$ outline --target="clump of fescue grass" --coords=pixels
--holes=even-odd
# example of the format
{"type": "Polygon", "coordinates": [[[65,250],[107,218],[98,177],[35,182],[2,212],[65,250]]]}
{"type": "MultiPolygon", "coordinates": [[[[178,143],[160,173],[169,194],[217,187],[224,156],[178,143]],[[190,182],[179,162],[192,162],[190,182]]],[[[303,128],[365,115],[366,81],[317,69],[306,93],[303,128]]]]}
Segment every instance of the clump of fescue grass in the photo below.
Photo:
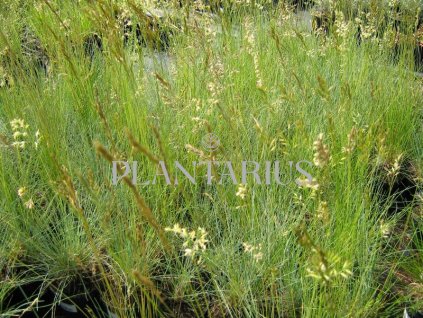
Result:
{"type": "MultiPolygon", "coordinates": [[[[409,288],[395,306],[383,295],[391,290],[397,268],[404,263],[417,285],[423,266],[413,251],[409,267],[406,258],[386,248],[386,231],[381,222],[388,211],[372,197],[372,170],[383,162],[392,168],[401,154],[421,165],[421,83],[414,77],[407,48],[396,65],[391,60],[392,55],[382,37],[373,36],[357,45],[355,21],[343,20],[339,13],[331,36],[316,36],[294,23],[293,12],[234,4],[230,14],[204,15],[173,5],[182,17],[168,52],[153,53],[158,47],[123,46],[121,27],[114,16],[116,7],[105,2],[59,3],[41,1],[38,7],[21,8],[8,19],[3,11],[2,18],[10,22],[0,39],[12,62],[5,66],[15,83],[0,90],[1,156],[0,174],[1,220],[0,266],[12,274],[14,268],[32,268],[26,279],[43,276],[47,285],[88,276],[98,285],[109,307],[122,316],[158,316],[170,311],[176,315],[213,316],[252,316],[359,317],[402,312],[407,301],[417,309],[422,298],[416,284],[409,288]],[[209,186],[204,178],[195,185],[185,181],[171,187],[162,180],[155,185],[133,187],[128,179],[114,187],[111,181],[111,160],[137,160],[141,179],[153,179],[158,161],[166,161],[173,181],[177,173],[172,164],[176,159],[185,167],[204,159],[237,162],[247,160],[314,161],[313,182],[293,182],[299,177],[285,166],[280,168],[286,186],[248,184],[244,186],[215,182],[209,186]],[[20,29],[26,24],[40,40],[50,59],[48,75],[33,71],[24,63],[19,41],[20,29]],[[92,31],[101,34],[104,50],[92,59],[84,55],[83,38],[92,31]],[[201,138],[210,131],[221,139],[221,147],[212,151],[203,148],[201,138]],[[15,119],[24,120],[25,134],[13,135],[15,119]],[[200,239],[185,228],[208,232],[200,239]],[[185,242],[176,241],[165,228],[178,234],[185,242]]],[[[136,22],[146,8],[129,2],[125,7],[136,22]]],[[[10,287],[10,275],[2,274],[5,282],[0,291],[4,300],[10,287]]],[[[225,171],[217,167],[213,172],[216,177],[225,171]]],[[[234,164],[235,174],[240,175],[241,167],[234,164]]],[[[396,224],[399,216],[387,221],[396,224]]]]}

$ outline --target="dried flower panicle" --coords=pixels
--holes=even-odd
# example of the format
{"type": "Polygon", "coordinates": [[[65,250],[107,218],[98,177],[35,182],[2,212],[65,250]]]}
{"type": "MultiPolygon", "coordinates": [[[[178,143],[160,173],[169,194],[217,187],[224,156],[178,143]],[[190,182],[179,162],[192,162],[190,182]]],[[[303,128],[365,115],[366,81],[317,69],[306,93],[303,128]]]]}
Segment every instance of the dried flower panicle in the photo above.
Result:
{"type": "Polygon", "coordinates": [[[293,203],[299,208],[303,209],[307,206],[306,205],[304,201],[303,196],[300,194],[294,193],[293,198],[293,203]]]}
{"type": "MultiPolygon", "coordinates": [[[[336,18],[335,23],[335,33],[340,37],[344,39],[347,39],[349,34],[350,27],[350,23],[346,21],[345,17],[342,11],[338,11],[338,9],[335,13],[336,18]]],[[[345,47],[341,47],[341,50],[345,50],[346,49],[345,47]]]]}
{"type": "Polygon", "coordinates": [[[307,268],[308,276],[320,281],[324,284],[328,284],[332,281],[338,278],[346,279],[352,275],[350,263],[348,262],[341,263],[340,257],[336,255],[332,254],[332,255],[319,256],[316,261],[312,262],[311,266],[307,268]]]}
{"type": "Polygon", "coordinates": [[[381,222],[380,220],[380,232],[383,238],[388,238],[392,233],[392,224],[391,224],[387,222],[382,220],[381,222]]]}
{"type": "MultiPolygon", "coordinates": [[[[219,104],[220,102],[221,95],[224,90],[224,79],[225,69],[224,65],[222,61],[219,57],[212,55],[212,60],[209,65],[210,80],[207,84],[207,89],[210,95],[207,101],[210,106],[214,106],[219,104]]],[[[212,107],[209,107],[206,112],[209,116],[212,111],[212,107]]]]}
{"type": "Polygon", "coordinates": [[[377,27],[378,23],[377,18],[370,13],[368,12],[360,12],[358,17],[356,18],[355,19],[355,23],[360,27],[361,33],[360,35],[363,40],[374,38],[374,37],[377,33],[377,27]]]}
{"type": "Polygon", "coordinates": [[[356,146],[357,142],[357,130],[355,126],[353,126],[350,132],[347,136],[348,137],[347,144],[346,146],[342,148],[342,152],[346,154],[351,154],[354,150],[356,146]]]}
{"type": "Polygon", "coordinates": [[[250,54],[253,60],[254,70],[256,78],[256,84],[257,88],[262,89],[264,88],[262,73],[261,72],[259,62],[259,57],[258,53],[256,49],[256,42],[253,25],[249,19],[248,18],[245,22],[245,24],[246,34],[245,39],[247,43],[247,50],[248,54],[250,54]]]}
{"type": "Polygon", "coordinates": [[[240,184],[236,193],[236,196],[242,198],[240,199],[245,200],[246,196],[248,192],[247,186],[243,184],[240,184]]]}
{"type": "Polygon", "coordinates": [[[22,200],[25,207],[25,208],[29,209],[33,209],[35,205],[33,200],[29,195],[28,197],[28,192],[26,187],[20,187],[17,191],[17,193],[20,199],[22,200]]]}
{"type": "Polygon", "coordinates": [[[35,149],[38,149],[38,147],[40,143],[42,138],[39,130],[37,130],[35,134],[35,141],[34,143],[35,149]]]}
{"type": "Polygon", "coordinates": [[[17,131],[21,129],[25,130],[29,128],[29,124],[28,126],[23,119],[15,118],[17,119],[13,119],[10,123],[11,126],[13,131],[17,131]]]}
{"type": "Polygon", "coordinates": [[[402,154],[400,154],[394,161],[394,162],[391,167],[386,167],[385,169],[387,173],[387,177],[391,180],[394,180],[398,175],[400,171],[401,167],[402,154]]]}
{"type": "Polygon", "coordinates": [[[319,204],[317,211],[317,215],[318,219],[322,220],[324,223],[328,223],[329,221],[329,214],[328,203],[325,201],[321,201],[319,204]]]}
{"type": "Polygon", "coordinates": [[[302,188],[306,188],[311,189],[314,191],[318,191],[320,187],[320,185],[314,177],[312,180],[310,180],[306,178],[297,178],[296,181],[297,185],[302,188]]]}
{"type": "Polygon", "coordinates": [[[26,193],[27,189],[24,187],[20,187],[17,192],[18,192],[18,195],[21,199],[26,193]]]}
{"type": "Polygon", "coordinates": [[[34,207],[34,203],[32,199],[32,198],[30,199],[24,203],[24,206],[28,209],[33,209],[34,207]]]}
{"type": "MultiPolygon", "coordinates": [[[[25,123],[24,119],[16,118],[9,122],[12,129],[13,137],[13,139],[12,146],[18,149],[24,149],[26,145],[28,142],[28,133],[29,125],[25,123]]],[[[37,130],[35,134],[35,139],[34,143],[35,149],[37,149],[39,145],[42,138],[39,130],[37,130]]]]}
{"type": "Polygon", "coordinates": [[[244,250],[245,253],[251,254],[255,262],[259,262],[261,261],[263,257],[263,253],[261,252],[262,248],[262,245],[260,244],[256,245],[252,245],[248,243],[242,243],[244,250]]]}
{"type": "Polygon", "coordinates": [[[311,254],[309,265],[306,269],[307,273],[307,276],[311,277],[319,281],[323,284],[328,285],[334,280],[338,278],[342,278],[346,279],[353,274],[350,269],[350,262],[346,261],[343,263],[338,255],[324,252],[311,238],[308,233],[304,223],[296,231],[299,244],[309,251],[311,254]]]}
{"type": "Polygon", "coordinates": [[[328,164],[331,158],[329,150],[327,145],[323,143],[323,133],[319,133],[317,140],[313,142],[314,157],[313,161],[315,165],[322,168],[328,164]]]}
{"type": "Polygon", "coordinates": [[[196,260],[197,264],[200,264],[202,260],[200,253],[206,250],[208,241],[206,238],[208,234],[202,227],[198,227],[197,231],[193,230],[189,231],[188,229],[181,227],[177,222],[172,228],[168,227],[164,228],[166,232],[171,232],[175,234],[184,240],[182,246],[184,249],[184,256],[189,257],[196,260]]]}
{"type": "Polygon", "coordinates": [[[12,146],[18,149],[22,149],[25,148],[26,141],[25,140],[28,134],[27,131],[29,127],[29,125],[27,125],[23,119],[19,119],[17,118],[18,119],[13,119],[10,123],[13,133],[13,137],[14,141],[12,144],[12,146]]]}

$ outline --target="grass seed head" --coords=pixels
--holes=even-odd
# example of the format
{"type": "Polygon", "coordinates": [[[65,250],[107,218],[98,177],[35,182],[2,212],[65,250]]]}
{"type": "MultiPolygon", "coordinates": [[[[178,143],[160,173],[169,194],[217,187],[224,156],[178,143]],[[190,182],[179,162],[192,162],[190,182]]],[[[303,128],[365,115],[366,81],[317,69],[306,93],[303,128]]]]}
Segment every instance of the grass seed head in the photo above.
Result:
{"type": "Polygon", "coordinates": [[[319,133],[318,138],[314,141],[313,145],[313,149],[315,153],[313,161],[315,165],[321,168],[322,168],[328,164],[331,158],[328,146],[323,143],[323,133],[319,133]]]}

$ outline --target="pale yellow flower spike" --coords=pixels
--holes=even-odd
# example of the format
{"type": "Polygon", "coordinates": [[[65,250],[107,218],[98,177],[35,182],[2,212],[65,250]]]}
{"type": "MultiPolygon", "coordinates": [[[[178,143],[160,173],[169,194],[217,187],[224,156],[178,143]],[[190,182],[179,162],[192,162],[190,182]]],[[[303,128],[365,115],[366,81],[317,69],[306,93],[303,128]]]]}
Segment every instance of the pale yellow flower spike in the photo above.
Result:
{"type": "Polygon", "coordinates": [[[18,190],[18,195],[21,199],[25,194],[26,192],[26,188],[24,187],[20,187],[18,190]]]}
{"type": "Polygon", "coordinates": [[[323,142],[323,133],[320,133],[317,139],[313,144],[313,148],[314,152],[315,152],[313,161],[316,166],[321,168],[327,165],[329,162],[331,158],[329,150],[327,146],[323,142]]]}

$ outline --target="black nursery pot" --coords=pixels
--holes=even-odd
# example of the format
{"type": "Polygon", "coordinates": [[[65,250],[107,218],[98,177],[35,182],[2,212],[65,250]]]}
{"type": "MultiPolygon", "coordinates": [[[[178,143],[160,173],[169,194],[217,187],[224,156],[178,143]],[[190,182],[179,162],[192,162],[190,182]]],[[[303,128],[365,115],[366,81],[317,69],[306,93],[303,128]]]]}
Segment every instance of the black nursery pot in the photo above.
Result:
{"type": "MultiPolygon", "coordinates": [[[[2,305],[2,309],[7,311],[10,310],[15,310],[19,308],[23,309],[27,308],[27,304],[35,301],[37,297],[41,295],[41,299],[45,298],[44,297],[42,282],[37,281],[24,284],[14,288],[9,292],[3,301],[2,305]]],[[[21,315],[21,317],[35,317],[38,315],[42,316],[46,311],[44,306],[38,306],[33,309],[29,310],[21,315]]]]}
{"type": "Polygon", "coordinates": [[[55,312],[56,316],[71,317],[82,317],[85,315],[92,315],[93,313],[97,317],[112,317],[109,313],[101,297],[100,293],[90,281],[86,282],[73,282],[66,287],[63,292],[59,292],[58,288],[54,286],[50,286],[49,291],[56,304],[55,312]]]}

